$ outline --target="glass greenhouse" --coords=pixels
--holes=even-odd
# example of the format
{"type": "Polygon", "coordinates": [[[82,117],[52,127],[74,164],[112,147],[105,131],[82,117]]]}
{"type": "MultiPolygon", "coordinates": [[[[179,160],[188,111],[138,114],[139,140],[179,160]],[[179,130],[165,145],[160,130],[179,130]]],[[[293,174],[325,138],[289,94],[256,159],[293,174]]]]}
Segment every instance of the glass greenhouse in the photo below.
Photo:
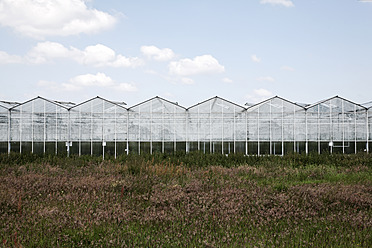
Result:
{"type": "Polygon", "coordinates": [[[241,153],[249,155],[283,155],[289,153],[348,153],[367,152],[371,149],[372,125],[372,107],[358,104],[338,96],[310,105],[298,104],[276,96],[254,105],[244,107],[232,102],[216,96],[187,108],[181,106],[158,96],[128,108],[123,102],[113,102],[100,97],[96,97],[79,104],[67,102],[59,102],[38,97],[22,103],[0,101],[0,153],[17,152],[21,153],[72,154],[79,155],[117,156],[130,153],[169,153],[179,151],[201,151],[205,153],[241,153]]]}

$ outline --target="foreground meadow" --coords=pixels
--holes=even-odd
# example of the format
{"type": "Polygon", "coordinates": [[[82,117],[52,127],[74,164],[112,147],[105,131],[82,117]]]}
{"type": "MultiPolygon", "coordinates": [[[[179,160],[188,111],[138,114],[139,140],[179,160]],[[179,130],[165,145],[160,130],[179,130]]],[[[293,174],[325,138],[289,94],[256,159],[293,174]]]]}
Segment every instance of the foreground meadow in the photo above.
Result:
{"type": "Polygon", "coordinates": [[[35,155],[0,155],[0,237],[2,247],[94,247],[98,246],[141,247],[349,247],[372,247],[372,156],[364,154],[350,155],[289,155],[282,157],[246,157],[242,155],[225,156],[191,153],[167,155],[160,154],[139,156],[135,155],[124,156],[115,160],[86,157],[39,157],[35,155]]]}

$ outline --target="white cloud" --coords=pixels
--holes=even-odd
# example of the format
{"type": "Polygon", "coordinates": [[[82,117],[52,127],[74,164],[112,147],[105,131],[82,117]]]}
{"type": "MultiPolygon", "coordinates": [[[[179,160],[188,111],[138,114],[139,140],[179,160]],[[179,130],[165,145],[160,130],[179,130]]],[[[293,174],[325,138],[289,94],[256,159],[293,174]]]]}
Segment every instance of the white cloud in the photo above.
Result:
{"type": "Polygon", "coordinates": [[[251,55],[251,59],[252,61],[257,63],[261,62],[261,58],[259,58],[255,55],[251,55]]]}
{"type": "Polygon", "coordinates": [[[251,102],[256,103],[263,101],[273,96],[273,93],[268,90],[261,88],[259,89],[257,89],[253,90],[252,94],[250,94],[246,96],[247,100],[251,102]]]}
{"type": "Polygon", "coordinates": [[[256,78],[257,81],[261,81],[262,83],[262,81],[273,82],[276,80],[270,76],[266,76],[264,77],[260,77],[256,78]]]}
{"type": "Polygon", "coordinates": [[[108,47],[101,44],[86,47],[83,51],[73,47],[67,48],[59,43],[46,41],[47,42],[41,42],[31,49],[26,56],[25,60],[29,62],[38,64],[50,62],[56,59],[71,59],[76,61],[81,64],[88,65],[96,67],[137,67],[143,65],[143,61],[136,57],[128,58],[122,55],[117,55],[114,50],[108,47]]]}
{"type": "Polygon", "coordinates": [[[174,52],[171,49],[167,48],[160,49],[155,46],[142,46],[141,48],[141,52],[146,56],[151,59],[153,59],[159,61],[167,61],[173,59],[175,56],[174,52]]]}
{"type": "Polygon", "coordinates": [[[2,0],[0,3],[0,25],[12,28],[17,32],[23,35],[38,39],[43,39],[48,36],[66,36],[79,34],[81,33],[92,34],[111,27],[116,23],[116,18],[108,13],[100,11],[96,9],[88,8],[85,3],[88,0],[2,0]]]}
{"type": "Polygon", "coordinates": [[[229,78],[226,77],[222,79],[223,82],[228,83],[234,83],[232,82],[234,81],[229,78]]]}
{"type": "Polygon", "coordinates": [[[55,91],[80,91],[86,88],[96,87],[101,88],[108,88],[114,90],[126,92],[130,92],[137,91],[137,89],[134,84],[128,83],[118,83],[116,82],[108,76],[103,73],[98,73],[96,74],[87,74],[79,75],[70,79],[68,83],[59,84],[55,82],[45,81],[39,81],[37,85],[40,87],[49,89],[55,91]]]}
{"type": "Polygon", "coordinates": [[[3,51],[0,51],[0,64],[9,64],[22,63],[23,59],[22,57],[15,55],[11,55],[3,51]]]}
{"type": "Polygon", "coordinates": [[[294,71],[296,70],[292,67],[288,66],[283,66],[282,65],[281,70],[290,71],[294,71]]]}
{"type": "Polygon", "coordinates": [[[169,64],[169,73],[174,75],[185,76],[201,74],[214,73],[221,73],[225,71],[224,66],[220,65],[217,59],[210,55],[201,55],[203,56],[198,56],[193,59],[187,59],[189,58],[178,60],[180,61],[174,61],[169,64]]]}
{"type": "Polygon", "coordinates": [[[260,3],[263,4],[280,5],[287,7],[294,7],[294,5],[292,1],[288,0],[261,0],[260,3]]]}
{"type": "Polygon", "coordinates": [[[193,84],[194,84],[194,80],[190,78],[185,77],[181,79],[181,82],[184,84],[190,84],[188,85],[193,84]]]}

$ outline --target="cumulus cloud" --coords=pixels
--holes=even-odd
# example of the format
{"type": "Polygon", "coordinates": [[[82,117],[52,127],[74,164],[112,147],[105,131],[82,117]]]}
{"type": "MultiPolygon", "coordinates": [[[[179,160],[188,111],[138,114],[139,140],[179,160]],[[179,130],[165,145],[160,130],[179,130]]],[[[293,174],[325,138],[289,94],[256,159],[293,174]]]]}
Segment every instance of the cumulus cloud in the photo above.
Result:
{"type": "Polygon", "coordinates": [[[261,62],[261,58],[258,58],[257,55],[251,55],[251,59],[252,61],[257,63],[261,62]]]}
{"type": "Polygon", "coordinates": [[[40,42],[34,47],[29,51],[24,59],[30,63],[34,63],[38,64],[50,62],[56,59],[70,59],[74,60],[79,63],[84,65],[88,65],[96,67],[137,67],[143,65],[143,62],[140,58],[134,57],[129,58],[119,54],[117,55],[114,50],[108,47],[101,44],[86,47],[83,51],[73,47],[68,48],[59,43],[46,41],[48,42],[40,42]]]}
{"type": "Polygon", "coordinates": [[[174,61],[170,62],[169,67],[169,73],[174,75],[185,76],[195,75],[200,74],[221,73],[225,71],[225,70],[224,66],[220,65],[217,59],[210,55],[201,55],[203,56],[198,56],[193,59],[185,58],[187,59],[182,59],[178,61],[174,61]]]}
{"type": "Polygon", "coordinates": [[[141,50],[142,54],[143,54],[150,59],[153,59],[159,61],[167,61],[173,59],[175,56],[174,52],[170,49],[169,48],[165,48],[161,49],[155,46],[142,46],[140,50],[141,50]]]}
{"type": "Polygon", "coordinates": [[[184,84],[194,84],[194,80],[190,78],[185,77],[181,79],[181,82],[184,84]]]}
{"type": "Polygon", "coordinates": [[[54,91],[79,91],[85,88],[93,87],[100,88],[107,88],[119,91],[129,92],[138,91],[134,84],[128,83],[118,83],[116,82],[108,76],[103,73],[98,73],[96,74],[85,74],[76,76],[72,78],[66,83],[59,84],[55,82],[47,81],[39,81],[37,85],[40,87],[47,88],[54,91]]]}
{"type": "Polygon", "coordinates": [[[265,76],[263,77],[259,77],[255,79],[258,81],[264,82],[262,81],[270,82],[274,82],[275,80],[273,77],[269,76],[265,76]]]}
{"type": "Polygon", "coordinates": [[[223,82],[228,83],[234,83],[232,82],[234,81],[229,78],[226,77],[222,79],[223,82]]]}
{"type": "Polygon", "coordinates": [[[81,33],[92,34],[112,27],[116,22],[116,18],[108,13],[100,11],[96,9],[90,8],[85,4],[86,0],[2,0],[0,3],[0,25],[11,28],[23,35],[38,39],[43,39],[49,36],[65,36],[76,35],[81,33]]]}
{"type": "Polygon", "coordinates": [[[263,101],[273,96],[274,96],[273,93],[266,89],[260,88],[261,89],[256,89],[250,94],[246,96],[247,100],[251,102],[256,103],[263,101]]]}
{"type": "Polygon", "coordinates": [[[294,7],[294,5],[292,1],[288,0],[260,0],[260,3],[263,4],[280,5],[287,7],[294,7]]]}
{"type": "Polygon", "coordinates": [[[11,64],[22,63],[23,59],[22,57],[15,55],[11,55],[3,51],[0,51],[0,64],[11,64]]]}

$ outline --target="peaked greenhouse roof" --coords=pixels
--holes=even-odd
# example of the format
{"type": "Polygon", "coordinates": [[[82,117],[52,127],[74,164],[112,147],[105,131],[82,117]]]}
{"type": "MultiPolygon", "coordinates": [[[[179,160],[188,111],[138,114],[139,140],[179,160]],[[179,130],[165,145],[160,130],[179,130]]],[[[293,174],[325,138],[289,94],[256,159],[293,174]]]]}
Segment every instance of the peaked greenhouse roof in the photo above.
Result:
{"type": "Polygon", "coordinates": [[[220,97],[219,96],[215,96],[215,97],[210,98],[201,102],[191,106],[192,107],[187,108],[187,110],[189,110],[198,106],[202,105],[206,103],[214,100],[215,101],[214,103],[218,100],[225,102],[240,108],[245,110],[246,108],[233,102],[220,97]]]}

